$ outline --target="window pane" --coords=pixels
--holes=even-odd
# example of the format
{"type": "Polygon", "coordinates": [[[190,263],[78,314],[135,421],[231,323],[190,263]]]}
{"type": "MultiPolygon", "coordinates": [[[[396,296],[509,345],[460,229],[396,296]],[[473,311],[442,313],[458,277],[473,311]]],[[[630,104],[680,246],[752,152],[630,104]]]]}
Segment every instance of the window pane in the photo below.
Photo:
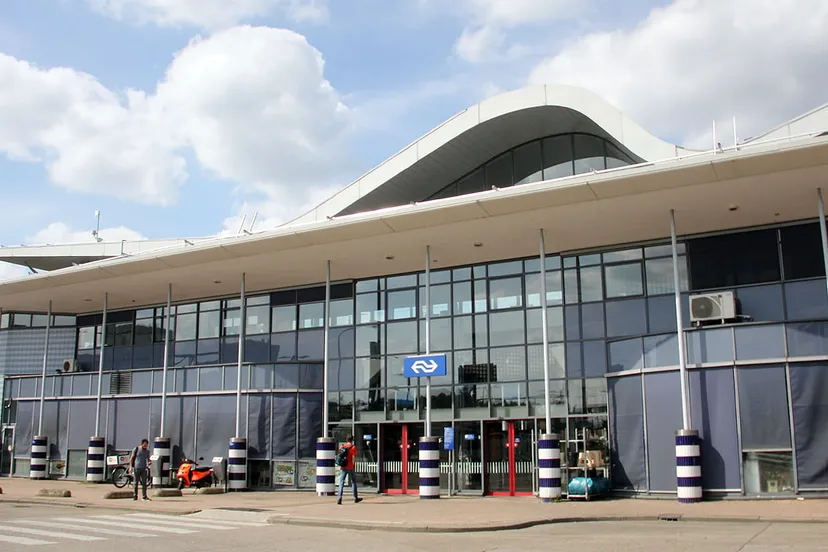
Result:
{"type": "Polygon", "coordinates": [[[603,377],[594,379],[574,380],[568,381],[569,410],[570,414],[605,413],[607,410],[607,396],[606,381],[603,377]]]}
{"type": "Polygon", "coordinates": [[[514,150],[514,162],[515,178],[516,184],[524,184],[541,181],[542,179],[542,165],[543,161],[540,141],[535,141],[519,147],[514,150]]]}
{"type": "Polygon", "coordinates": [[[356,359],[355,387],[365,389],[378,388],[383,386],[382,374],[383,370],[382,360],[379,358],[363,358],[356,359]]]}
{"type": "Polygon", "coordinates": [[[486,184],[487,188],[498,187],[500,188],[512,186],[514,182],[512,171],[512,156],[510,152],[495,159],[487,164],[485,169],[486,173],[486,184]]]}
{"type": "Polygon", "coordinates": [[[689,260],[691,272],[691,283],[694,290],[710,289],[779,281],[780,275],[777,235],[776,229],[768,229],[695,239],[689,242],[689,260]]]}
{"type": "Polygon", "coordinates": [[[825,292],[826,284],[824,279],[785,283],[784,288],[787,320],[800,320],[828,318],[828,297],[825,292]]]}
{"type": "Polygon", "coordinates": [[[368,325],[366,326],[360,326],[356,328],[356,356],[377,356],[381,354],[380,343],[380,326],[376,325],[368,325]]]}
{"type": "Polygon", "coordinates": [[[815,277],[825,277],[824,263],[821,254],[821,240],[819,224],[814,222],[807,224],[780,228],[780,234],[784,272],[786,280],[792,280],[815,277]]]}
{"type": "Polygon", "coordinates": [[[453,299],[454,309],[454,314],[470,314],[473,312],[472,293],[472,282],[461,282],[453,284],[453,291],[454,295],[453,299]]]}
{"type": "Polygon", "coordinates": [[[324,326],[324,303],[307,303],[299,305],[299,327],[303,329],[306,328],[319,328],[324,326]]]}
{"type": "Polygon", "coordinates": [[[807,323],[789,324],[787,327],[787,336],[789,357],[798,357],[819,356],[828,355],[828,324],[821,322],[807,323]]]}
{"type": "Polygon", "coordinates": [[[573,304],[577,303],[579,299],[578,286],[578,274],[576,269],[564,270],[564,280],[565,300],[566,304],[573,304]]]}
{"type": "Polygon", "coordinates": [[[549,180],[569,176],[573,174],[573,167],[572,139],[571,135],[563,135],[544,139],[542,144],[543,148],[543,180],[549,180]]]}
{"type": "Polygon", "coordinates": [[[580,174],[596,170],[604,170],[606,167],[604,151],[604,142],[601,138],[577,133],[574,137],[575,151],[575,174],[580,174]]]}
{"type": "Polygon", "coordinates": [[[635,249],[631,249],[607,252],[603,254],[603,263],[612,263],[639,260],[642,258],[642,250],[637,248],[635,249]]]}
{"type": "Polygon", "coordinates": [[[416,307],[417,303],[416,296],[416,290],[411,290],[397,291],[388,293],[388,320],[394,320],[407,319],[416,317],[416,307]]]}
{"type": "Polygon", "coordinates": [[[418,285],[418,274],[408,274],[406,275],[395,276],[387,278],[386,283],[386,288],[390,290],[393,289],[399,289],[403,288],[414,287],[418,285]]]}
{"type": "Polygon", "coordinates": [[[678,337],[674,334],[669,335],[651,336],[644,338],[645,367],[650,368],[679,366],[678,337]]]}
{"type": "Polygon", "coordinates": [[[687,332],[686,336],[687,344],[688,362],[694,364],[702,363],[725,362],[730,362],[734,360],[733,343],[733,337],[731,329],[715,329],[711,330],[707,330],[687,332]]]}
{"type": "MultiPolygon", "coordinates": [[[[449,316],[451,313],[451,285],[432,285],[430,287],[431,317],[438,317],[449,316]]],[[[425,317],[426,313],[425,304],[425,287],[420,287],[420,307],[421,317],[425,317]]]]}
{"type": "MultiPolygon", "coordinates": [[[[549,370],[550,378],[563,378],[566,374],[566,360],[565,345],[562,343],[553,343],[548,346],[547,351],[549,361],[549,370]]],[[[527,357],[528,375],[529,379],[543,379],[544,375],[543,368],[542,346],[537,345],[527,347],[527,357]]]]}
{"type": "Polygon", "coordinates": [[[357,295],[356,304],[356,315],[358,324],[384,321],[385,317],[384,307],[383,294],[371,293],[365,294],[357,295]]]}
{"type": "Polygon", "coordinates": [[[354,319],[353,315],[354,307],[354,303],[353,299],[340,299],[342,300],[330,301],[330,310],[329,323],[331,327],[335,327],[352,325],[354,319]]]}
{"type": "Polygon", "coordinates": [[[292,305],[288,306],[278,306],[272,308],[272,332],[292,331],[297,329],[296,307],[292,305]]]}
{"type": "MultiPolygon", "coordinates": [[[[446,351],[452,349],[452,320],[448,318],[433,318],[430,322],[430,351],[446,351]]],[[[419,336],[419,352],[424,354],[426,351],[426,321],[421,319],[419,323],[420,332],[419,336]]]]}
{"type": "Polygon", "coordinates": [[[251,306],[247,307],[247,317],[245,330],[247,335],[254,335],[270,333],[270,305],[261,305],[259,306],[251,306]]]}
{"type": "Polygon", "coordinates": [[[781,358],[785,357],[783,326],[765,326],[739,327],[735,328],[736,356],[737,360],[757,360],[781,358]]]}
{"type": "MultiPolygon", "coordinates": [[[[672,258],[668,258],[651,259],[647,260],[645,264],[648,295],[656,295],[674,293],[674,284],[672,258]]],[[[678,257],[679,274],[681,290],[685,291],[689,288],[688,281],[686,257],[678,257]]]]}
{"type": "Polygon", "coordinates": [[[601,270],[601,266],[595,266],[580,269],[580,289],[582,302],[601,301],[603,298],[603,286],[601,270]]]}
{"type": "Polygon", "coordinates": [[[490,304],[492,309],[505,309],[521,307],[523,303],[523,295],[521,278],[504,278],[506,279],[491,280],[489,284],[490,304]]]}
{"type": "Polygon", "coordinates": [[[742,447],[747,450],[756,449],[783,449],[791,446],[786,377],[784,365],[767,365],[737,368],[742,430],[742,447]]]}
{"type": "Polygon", "coordinates": [[[223,332],[223,336],[236,336],[240,335],[241,329],[241,309],[237,308],[224,310],[223,332]]]}
{"type": "Polygon", "coordinates": [[[490,264],[488,267],[488,274],[490,278],[513,275],[522,273],[523,269],[522,261],[510,261],[509,262],[505,262],[490,264]]]}
{"type": "Polygon", "coordinates": [[[638,338],[613,342],[608,345],[609,361],[608,372],[642,369],[644,364],[643,359],[642,340],[638,338]]]}
{"type": "Polygon", "coordinates": [[[581,306],[581,313],[582,339],[601,339],[605,338],[604,303],[592,303],[590,304],[585,304],[581,306]]]}
{"type": "Polygon", "coordinates": [[[479,168],[457,182],[457,195],[464,195],[483,191],[485,188],[485,178],[483,168],[479,168]]]}
{"type": "Polygon", "coordinates": [[[494,314],[490,314],[490,337],[492,346],[520,344],[524,343],[525,334],[524,319],[524,312],[521,310],[494,314]]]}
{"type": "Polygon", "coordinates": [[[271,335],[271,354],[270,359],[273,361],[292,361],[296,360],[297,351],[296,346],[297,337],[295,332],[288,332],[284,333],[276,333],[271,335]]]}
{"type": "Polygon", "coordinates": [[[607,337],[620,337],[646,334],[646,302],[642,299],[635,299],[631,300],[625,300],[611,301],[606,303],[606,325],[607,337]]]}
{"type": "Polygon", "coordinates": [[[490,349],[490,361],[493,373],[492,381],[504,382],[505,381],[526,381],[526,355],[524,347],[508,347],[506,348],[496,348],[490,349]]]}
{"type": "Polygon", "coordinates": [[[613,265],[605,267],[607,297],[611,298],[637,296],[643,294],[643,289],[641,269],[641,263],[628,263],[630,264],[613,265]]]}
{"type": "Polygon", "coordinates": [[[416,320],[409,322],[404,322],[388,323],[386,326],[386,352],[390,354],[415,353],[418,347],[418,333],[416,320]]]}
{"type": "Polygon", "coordinates": [[[635,163],[632,159],[613,144],[608,141],[605,142],[607,159],[606,160],[608,169],[629,165],[635,163]]]}
{"type": "Polygon", "coordinates": [[[78,349],[95,349],[95,327],[83,327],[78,329],[78,349]]]}
{"type": "Polygon", "coordinates": [[[176,320],[175,337],[176,341],[191,340],[196,338],[197,314],[187,314],[185,315],[177,315],[176,320]]]}

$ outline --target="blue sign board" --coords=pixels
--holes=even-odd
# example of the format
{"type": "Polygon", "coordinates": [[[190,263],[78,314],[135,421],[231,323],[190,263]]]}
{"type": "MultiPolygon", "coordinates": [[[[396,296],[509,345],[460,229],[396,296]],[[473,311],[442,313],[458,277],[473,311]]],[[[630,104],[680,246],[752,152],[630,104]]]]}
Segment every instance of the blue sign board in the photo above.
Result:
{"type": "Polygon", "coordinates": [[[444,450],[454,450],[454,429],[450,427],[444,427],[444,436],[443,440],[444,446],[444,450]]]}
{"type": "Polygon", "coordinates": [[[403,376],[406,378],[417,378],[433,376],[443,376],[447,375],[446,354],[435,354],[433,355],[427,355],[409,356],[404,359],[404,365],[403,376]]]}

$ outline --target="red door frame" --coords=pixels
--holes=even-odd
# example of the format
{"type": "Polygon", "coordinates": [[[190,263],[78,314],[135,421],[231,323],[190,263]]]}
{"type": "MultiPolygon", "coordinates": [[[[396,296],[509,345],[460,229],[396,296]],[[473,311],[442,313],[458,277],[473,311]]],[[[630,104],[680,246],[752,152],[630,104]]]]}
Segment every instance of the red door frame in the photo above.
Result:
{"type": "MultiPolygon", "coordinates": [[[[507,430],[506,445],[508,453],[507,462],[509,491],[487,492],[489,496],[532,496],[533,492],[516,492],[517,485],[516,476],[516,451],[517,445],[515,433],[515,421],[507,421],[507,430]]],[[[487,437],[488,433],[484,432],[484,437],[487,437]]]]}
{"type": "Polygon", "coordinates": [[[408,487],[408,459],[409,455],[408,434],[409,424],[400,424],[401,428],[401,442],[400,446],[401,450],[401,463],[402,467],[401,482],[401,488],[392,489],[386,488],[382,491],[387,494],[409,494],[408,487]]]}

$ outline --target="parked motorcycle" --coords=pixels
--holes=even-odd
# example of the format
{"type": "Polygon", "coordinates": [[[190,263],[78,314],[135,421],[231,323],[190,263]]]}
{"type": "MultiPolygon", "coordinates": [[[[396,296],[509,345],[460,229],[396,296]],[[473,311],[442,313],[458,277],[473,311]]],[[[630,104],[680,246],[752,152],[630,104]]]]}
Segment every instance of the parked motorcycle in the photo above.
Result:
{"type": "MultiPolygon", "coordinates": [[[[214,471],[211,466],[198,466],[196,461],[184,458],[178,469],[176,477],[178,482],[179,491],[185,487],[192,487],[199,488],[212,486],[215,480],[214,471]]],[[[204,460],[202,456],[198,460],[204,460]]]]}

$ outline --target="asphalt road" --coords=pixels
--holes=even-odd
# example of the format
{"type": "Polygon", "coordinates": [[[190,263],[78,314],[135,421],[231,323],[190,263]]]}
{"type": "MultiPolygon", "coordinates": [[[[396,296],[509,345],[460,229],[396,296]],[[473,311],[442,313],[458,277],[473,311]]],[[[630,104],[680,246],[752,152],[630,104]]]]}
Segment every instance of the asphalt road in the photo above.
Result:
{"type": "Polygon", "coordinates": [[[757,523],[628,522],[564,524],[543,526],[517,531],[459,534],[426,534],[371,531],[351,531],[265,524],[266,513],[212,510],[189,516],[171,516],[122,512],[112,509],[84,509],[50,506],[0,504],[0,551],[11,552],[34,550],[70,552],[141,551],[163,548],[178,552],[215,551],[233,549],[248,552],[298,551],[305,552],[330,551],[345,541],[353,540],[348,549],[360,551],[538,551],[554,548],[600,551],[722,551],[767,552],[795,548],[798,552],[825,550],[828,539],[827,524],[757,523]]]}

